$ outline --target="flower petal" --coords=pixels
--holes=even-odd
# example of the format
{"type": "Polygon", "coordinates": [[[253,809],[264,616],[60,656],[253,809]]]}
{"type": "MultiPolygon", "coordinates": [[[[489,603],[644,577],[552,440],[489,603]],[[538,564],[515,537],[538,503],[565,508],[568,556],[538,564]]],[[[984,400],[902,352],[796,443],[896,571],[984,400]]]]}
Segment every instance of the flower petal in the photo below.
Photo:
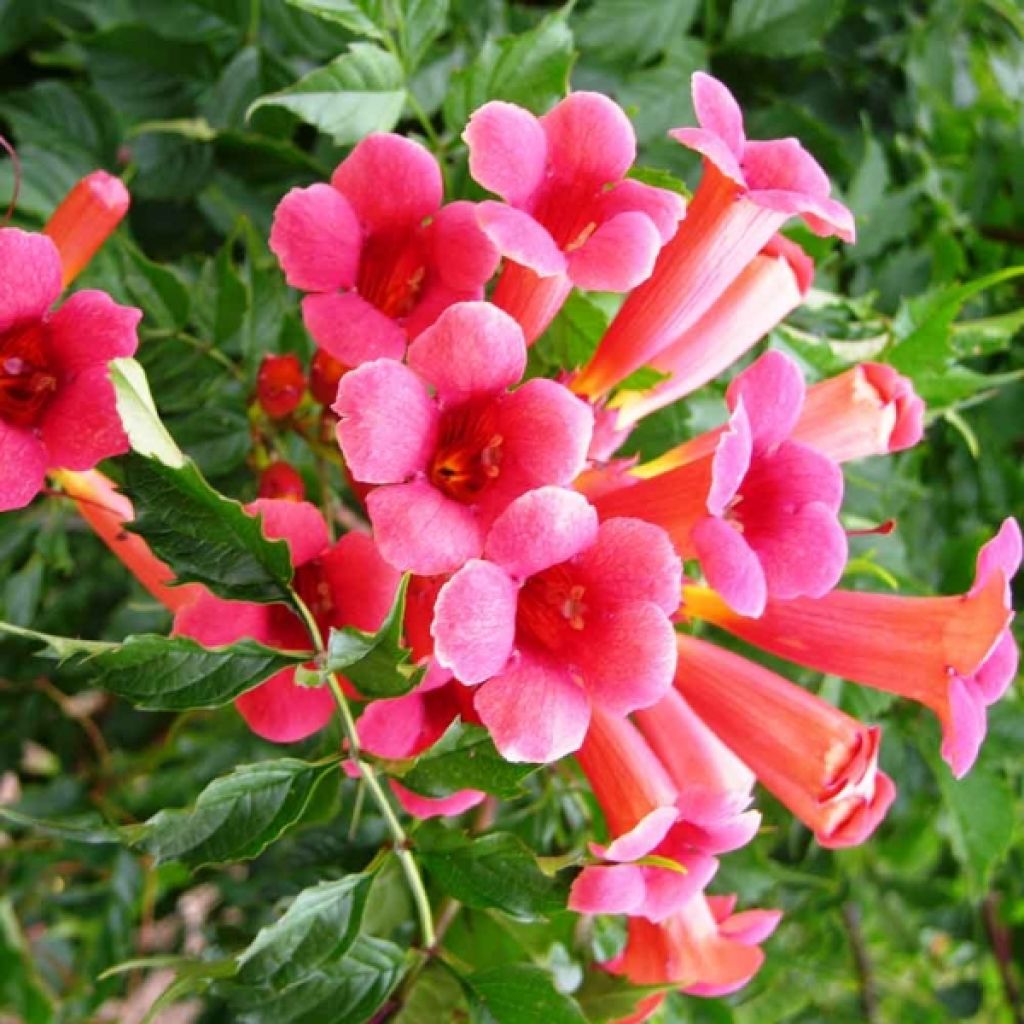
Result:
{"type": "Polygon", "coordinates": [[[356,368],[342,377],[333,409],[340,418],[337,428],[338,440],[348,466],[357,481],[376,484],[400,482],[424,469],[436,446],[439,415],[436,405],[417,374],[399,362],[389,359],[379,359],[356,368]]]}
{"type": "Polygon", "coordinates": [[[377,358],[401,359],[405,354],[406,340],[405,333],[396,321],[386,316],[354,292],[308,295],[302,301],[303,319],[306,327],[318,345],[347,367],[355,367],[377,358]]]}
{"type": "Polygon", "coordinates": [[[679,222],[685,216],[686,204],[684,198],[678,193],[631,179],[624,179],[601,195],[601,212],[606,220],[625,212],[638,212],[646,215],[655,225],[662,243],[668,242],[676,232],[679,222]]]}
{"type": "Polygon", "coordinates": [[[457,201],[443,206],[434,217],[427,232],[431,263],[442,283],[454,291],[472,292],[483,287],[497,269],[500,254],[478,224],[476,205],[465,201],[457,201]]]}
{"type": "Polygon", "coordinates": [[[486,539],[485,552],[487,558],[503,567],[514,579],[523,580],[537,572],[565,561],[591,545],[597,537],[598,519],[596,511],[581,494],[556,486],[546,486],[524,494],[511,503],[494,523],[486,539]]]}
{"type": "Polygon", "coordinates": [[[447,498],[425,481],[419,481],[374,489],[367,497],[367,507],[381,554],[396,569],[426,576],[455,572],[468,560],[480,555],[483,544],[482,532],[471,509],[447,498]]]}
{"type": "Polygon", "coordinates": [[[641,869],[631,864],[586,866],[576,878],[571,887],[567,905],[570,910],[583,914],[633,914],[643,905],[645,894],[645,886],[641,869]]]}
{"type": "Polygon", "coordinates": [[[117,304],[104,292],[96,290],[82,290],[69,297],[48,321],[48,342],[53,356],[63,374],[75,374],[91,366],[108,363],[112,359],[134,355],[138,344],[137,327],[142,315],[142,310],[117,304]]]}
{"type": "Polygon", "coordinates": [[[469,167],[473,179],[484,188],[500,196],[513,206],[524,207],[543,180],[547,162],[547,141],[540,121],[530,112],[512,103],[492,101],[479,108],[472,115],[462,137],[469,150],[469,167]]]}
{"type": "Polygon", "coordinates": [[[307,501],[298,502],[286,499],[258,499],[245,506],[249,514],[261,516],[264,536],[272,540],[285,540],[289,547],[292,563],[297,567],[305,564],[325,552],[329,544],[329,535],[324,518],[318,507],[307,501]]]}
{"type": "Polygon", "coordinates": [[[650,276],[662,245],[662,240],[654,223],[645,214],[637,212],[623,212],[602,223],[583,245],[569,254],[569,274],[576,286],[588,290],[621,292],[631,290],[650,276]]]}
{"type": "Polygon", "coordinates": [[[485,792],[469,789],[457,791],[448,796],[436,798],[425,797],[412,791],[393,780],[390,780],[391,789],[399,803],[406,812],[419,819],[427,819],[440,816],[449,817],[456,816],[480,804],[488,796],[485,792]]]}
{"type": "Polygon", "coordinates": [[[395,134],[375,133],[362,140],[332,174],[331,183],[353,206],[360,222],[370,233],[404,227],[414,227],[437,210],[442,201],[443,185],[439,166],[430,152],[419,144],[395,134]]]}
{"type": "Polygon", "coordinates": [[[753,440],[750,422],[744,403],[740,398],[733,410],[728,423],[718,439],[712,460],[711,480],[706,502],[707,509],[714,517],[723,515],[740,488],[750,467],[753,447],[753,440]]]}
{"type": "Polygon", "coordinates": [[[522,331],[517,322],[506,313],[487,302],[462,302],[448,307],[409,347],[408,364],[435,388],[440,399],[447,403],[466,399],[472,396],[501,392],[520,380],[526,364],[526,347],[522,331]]]}
{"type": "Polygon", "coordinates": [[[296,742],[314,734],[329,722],[335,711],[334,699],[326,685],[315,689],[294,684],[295,669],[287,669],[278,673],[259,686],[236,699],[235,706],[252,730],[258,735],[273,742],[284,743],[296,742]]]}
{"type": "Polygon", "coordinates": [[[707,73],[698,71],[691,78],[691,91],[694,108],[701,128],[717,135],[732,153],[739,157],[745,144],[745,137],[742,111],[729,89],[723,83],[707,73]]]}
{"type": "Polygon", "coordinates": [[[805,385],[802,373],[794,360],[777,350],[769,350],[735,378],[728,387],[726,397],[730,410],[735,410],[741,400],[747,414],[754,446],[762,448],[777,444],[789,437],[799,418],[805,395],[805,385]]]}
{"type": "Polygon", "coordinates": [[[468,685],[480,683],[498,674],[505,666],[512,652],[515,638],[518,587],[500,567],[491,562],[472,558],[440,590],[436,604],[431,633],[435,641],[434,655],[439,664],[450,669],[461,683],[468,685]]]}
{"type": "Polygon", "coordinates": [[[62,385],[44,413],[40,428],[42,439],[47,451],[49,466],[77,470],[91,469],[102,460],[128,451],[129,443],[117,411],[114,388],[109,379],[106,365],[97,365],[84,371],[62,385]]]}
{"type": "Polygon", "coordinates": [[[341,537],[338,542],[321,556],[321,565],[335,608],[335,626],[350,625],[366,631],[375,631],[381,627],[393,603],[401,575],[383,559],[373,539],[366,533],[353,529],[341,537]]]}
{"type": "Polygon", "coordinates": [[[574,181],[585,180],[601,185],[617,181],[627,172],[636,158],[636,140],[632,124],[623,110],[613,101],[599,92],[574,91],[540,119],[547,141],[549,163],[555,176],[574,181]]]}
{"type": "Polygon", "coordinates": [[[502,674],[493,678],[478,689],[473,704],[503,757],[512,762],[552,762],[577,750],[582,743],[590,720],[590,706],[586,695],[565,670],[531,657],[521,655],[512,662],[502,674]]]}
{"type": "Polygon", "coordinates": [[[15,228],[0,228],[0,266],[2,273],[0,280],[0,333],[13,325],[41,317],[57,298],[61,290],[61,263],[57,248],[49,237],[15,228]]]}
{"type": "Polygon", "coordinates": [[[326,184],[320,183],[304,188],[293,188],[282,198],[275,211],[268,245],[277,257],[289,285],[304,291],[315,292],[329,292],[352,287],[356,280],[364,235],[352,205],[338,190],[326,184]]]}
{"type": "Polygon", "coordinates": [[[477,206],[478,223],[503,256],[529,268],[542,277],[548,277],[565,272],[567,265],[566,259],[547,230],[529,214],[504,204],[492,201],[484,201],[477,206]]]}
{"type": "Polygon", "coordinates": [[[44,446],[31,430],[11,425],[0,419],[0,512],[21,508],[27,505],[44,486],[47,465],[47,455],[44,446]]]}
{"type": "Polygon", "coordinates": [[[721,518],[707,517],[693,528],[691,536],[703,573],[709,584],[740,615],[757,618],[763,611],[767,597],[767,585],[764,571],[756,554],[741,534],[721,518]]]}

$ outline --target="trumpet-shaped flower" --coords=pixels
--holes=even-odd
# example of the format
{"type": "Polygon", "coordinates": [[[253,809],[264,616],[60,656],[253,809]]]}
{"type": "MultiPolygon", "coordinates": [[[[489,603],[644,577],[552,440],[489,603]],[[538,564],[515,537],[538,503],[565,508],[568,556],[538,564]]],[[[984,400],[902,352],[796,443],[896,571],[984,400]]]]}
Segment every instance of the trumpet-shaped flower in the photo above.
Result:
{"type": "Polygon", "coordinates": [[[697,557],[707,580],[738,612],[757,616],[768,597],[820,596],[836,585],[846,561],[847,543],[837,516],[843,493],[842,473],[825,455],[789,439],[803,404],[804,384],[799,369],[787,356],[771,350],[732,381],[726,395],[731,414],[727,426],[695,439],[664,460],[671,468],[661,472],[660,460],[632,471],[641,480],[600,494],[594,500],[601,514],[638,516],[665,528],[684,557],[697,557]]]}
{"type": "Polygon", "coordinates": [[[47,470],[58,468],[81,471],[91,469],[101,460],[128,451],[128,442],[116,408],[114,388],[108,377],[108,361],[135,353],[140,310],[118,305],[104,292],[84,289],[67,299],[58,309],[50,311],[62,288],[62,255],[50,237],[13,228],[0,229],[0,511],[26,506],[42,488],[47,470]]]}
{"type": "Polygon", "coordinates": [[[485,541],[484,558],[468,561],[441,589],[432,626],[436,659],[466,685],[481,685],[473,704],[505,758],[516,761],[553,761],[579,748],[586,733],[593,704],[616,716],[653,704],[669,687],[675,663],[673,632],[668,617],[679,603],[680,563],[663,531],[637,520],[613,519],[598,525],[597,514],[582,495],[550,485],[521,495],[496,519],[485,541]]]}
{"type": "Polygon", "coordinates": [[[742,113],[726,86],[700,71],[692,79],[693,100],[700,128],[678,128],[669,134],[704,157],[704,175],[676,235],[662,248],[652,275],[629,295],[592,358],[572,386],[579,394],[600,397],[695,326],[791,216],[799,216],[819,235],[836,234],[849,241],[854,237],[853,218],[847,209],[829,197],[830,185],[822,169],[794,138],[754,142],[745,138],[742,113]]]}
{"type": "Polygon", "coordinates": [[[415,337],[452,303],[482,297],[483,286],[495,270],[499,256],[477,224],[473,203],[458,202],[442,206],[442,177],[435,158],[421,145],[393,134],[372,134],[358,144],[334,172],[330,183],[292,189],[278,204],[269,240],[290,285],[308,293],[302,304],[304,322],[317,344],[348,368],[378,357],[402,358],[407,340],[415,337]]]}
{"type": "Polygon", "coordinates": [[[514,497],[543,484],[569,484],[583,467],[594,421],[588,407],[558,383],[536,378],[509,392],[522,375],[527,353],[520,327],[509,315],[486,303],[461,303],[450,308],[409,347],[408,366],[393,360],[378,360],[357,368],[342,379],[334,409],[339,415],[338,440],[354,479],[378,486],[367,496],[367,508],[382,555],[398,568],[425,575],[451,572],[481,553],[487,528],[514,497]]]}
{"type": "Polygon", "coordinates": [[[986,731],[986,707],[1000,698],[1015,676],[1018,654],[1009,626],[1012,616],[1009,583],[1021,563],[1021,531],[1015,520],[1008,519],[978,554],[975,582],[965,595],[942,597],[909,597],[837,590],[817,600],[769,601],[758,620],[737,615],[718,596],[702,588],[687,588],[686,614],[712,622],[754,644],[791,661],[924,703],[938,716],[943,732],[942,754],[958,778],[971,768],[986,731]]]}
{"type": "MultiPolygon", "coordinates": [[[[288,500],[258,499],[246,509],[261,516],[266,537],[287,541],[295,569],[294,586],[322,632],[348,625],[368,631],[379,629],[389,611],[398,586],[399,575],[381,559],[370,536],[353,531],[331,546],[323,517],[313,504],[288,500]]],[[[310,649],[312,642],[299,616],[284,605],[226,601],[204,590],[175,614],[174,633],[194,638],[205,646],[218,646],[249,638],[279,649],[298,651],[310,649]]],[[[332,695],[327,687],[308,688],[295,683],[295,669],[285,669],[236,699],[235,705],[252,730],[264,738],[276,742],[294,742],[315,733],[328,722],[335,710],[332,695]]]]}
{"type": "Polygon", "coordinates": [[[514,104],[498,101],[485,104],[473,114],[465,131],[471,174],[483,187],[501,196],[506,202],[482,202],[477,209],[478,221],[507,262],[492,300],[519,320],[529,343],[542,334],[574,286],[589,290],[627,291],[649,276],[660,248],[673,235],[686,207],[680,195],[624,178],[636,156],[635,134],[627,116],[611,99],[593,92],[574,92],[540,118],[514,104]]]}
{"type": "Polygon", "coordinates": [[[891,780],[878,769],[879,729],[867,727],[798,686],[747,659],[691,636],[679,635],[679,665],[674,684],[700,718],[754,771],[763,785],[812,830],[821,845],[832,848],[857,845],[870,836],[885,815],[896,793],[891,780]]]}

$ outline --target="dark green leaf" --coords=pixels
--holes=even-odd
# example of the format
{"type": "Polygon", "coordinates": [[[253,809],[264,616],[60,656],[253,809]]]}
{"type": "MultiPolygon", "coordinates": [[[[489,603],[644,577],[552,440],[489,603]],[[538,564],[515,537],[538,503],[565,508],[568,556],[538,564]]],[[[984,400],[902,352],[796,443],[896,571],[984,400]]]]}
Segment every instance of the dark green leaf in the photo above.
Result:
{"type": "Polygon", "coordinates": [[[47,990],[37,972],[29,944],[22,932],[10,900],[5,897],[0,902],[0,1010],[13,1010],[17,1014],[14,1019],[22,1024],[51,1024],[57,1017],[53,998],[47,990]]]}
{"type": "Polygon", "coordinates": [[[474,840],[438,825],[420,830],[416,839],[418,857],[438,884],[448,893],[467,906],[479,909],[497,909],[521,919],[532,919],[565,910],[568,892],[568,880],[552,878],[541,870],[533,853],[514,834],[495,832],[474,840]]]}
{"type": "Polygon", "coordinates": [[[636,1011],[637,1003],[642,999],[677,988],[675,984],[641,986],[633,985],[626,979],[601,970],[595,970],[588,973],[582,987],[574,996],[584,1014],[588,1024],[604,1024],[626,1018],[636,1011]]]}
{"type": "Polygon", "coordinates": [[[310,72],[289,88],[260,98],[250,108],[249,113],[266,106],[284,108],[333,138],[339,145],[355,143],[372,132],[392,130],[400,117],[406,98],[403,72],[398,60],[388,52],[370,44],[351,44],[349,51],[325,66],[310,72]]]}
{"type": "Polygon", "coordinates": [[[465,979],[473,1003],[474,1021],[478,1024],[587,1024],[578,1005],[572,998],[557,991],[550,975],[539,967],[525,964],[512,964],[488,970],[477,972],[465,979]]]}
{"type": "Polygon", "coordinates": [[[732,5],[726,36],[727,44],[737,50],[763,57],[788,57],[818,49],[824,34],[842,11],[838,0],[736,0],[732,5]]]}
{"type": "Polygon", "coordinates": [[[515,103],[537,112],[543,112],[567,92],[568,78],[575,54],[572,36],[567,24],[566,10],[562,9],[549,15],[533,29],[520,35],[486,40],[472,64],[453,75],[451,87],[444,103],[445,122],[454,134],[460,133],[473,110],[490,100],[499,99],[515,103]]]}
{"type": "Polygon", "coordinates": [[[254,858],[289,829],[300,823],[321,786],[337,782],[339,770],[337,757],[311,764],[291,757],[238,767],[230,774],[217,779],[205,788],[191,808],[162,811],[141,825],[127,827],[122,830],[129,842],[144,849],[156,858],[157,863],[173,860],[181,861],[193,869],[205,864],[224,864],[254,858]]]}
{"type": "Polygon", "coordinates": [[[263,603],[288,602],[292,571],[289,550],[285,541],[269,541],[264,535],[260,518],[248,515],[239,503],[224,497],[208,485],[192,462],[176,469],[153,459],[132,455],[124,459],[125,491],[134,503],[136,516],[131,529],[143,537],[159,558],[168,563],[182,582],[199,582],[224,599],[263,603]]]}
{"type": "Polygon", "coordinates": [[[384,38],[384,33],[376,19],[380,18],[379,4],[369,0],[285,0],[289,5],[295,8],[340,25],[356,34],[379,40],[384,38]]]}
{"type": "Polygon", "coordinates": [[[89,844],[101,844],[120,843],[121,839],[117,829],[109,825],[97,814],[91,813],[59,819],[43,819],[21,813],[16,807],[8,807],[0,805],[0,817],[13,825],[40,832],[60,839],[89,844]]]}
{"type": "Polygon", "coordinates": [[[343,673],[362,695],[375,698],[399,697],[410,691],[421,679],[425,669],[409,663],[410,650],[402,646],[402,630],[409,576],[402,577],[393,605],[380,629],[374,633],[367,633],[354,627],[332,628],[328,644],[328,671],[343,673]]]}
{"type": "Polygon", "coordinates": [[[235,980],[246,985],[267,984],[276,989],[281,989],[322,966],[329,967],[347,951],[357,937],[372,879],[369,874],[356,874],[301,891],[279,920],[260,930],[252,944],[238,957],[239,967],[235,980]]]}
{"type": "Polygon", "coordinates": [[[473,788],[509,799],[521,794],[523,780],[538,769],[539,765],[510,762],[501,757],[484,729],[474,726],[461,726],[452,729],[433,747],[428,750],[402,778],[402,784],[423,795],[434,797],[447,796],[459,789],[473,788]]]}

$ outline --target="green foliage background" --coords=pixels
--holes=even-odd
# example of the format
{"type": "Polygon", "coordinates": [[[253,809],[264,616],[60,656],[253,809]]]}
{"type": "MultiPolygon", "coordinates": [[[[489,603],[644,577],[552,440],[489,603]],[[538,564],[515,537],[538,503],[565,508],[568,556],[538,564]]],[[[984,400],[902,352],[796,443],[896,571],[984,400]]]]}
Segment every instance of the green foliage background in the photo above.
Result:
{"type": "MultiPolygon", "coordinates": [[[[0,0],[0,123],[22,156],[23,180],[14,223],[37,228],[79,176],[99,166],[124,173],[135,199],[128,223],[81,279],[145,310],[140,353],[168,429],[220,491],[246,500],[255,494],[249,407],[257,364],[266,351],[311,353],[296,305],[264,243],[275,203],[290,186],[323,178],[363,133],[395,127],[430,144],[444,161],[450,198],[475,195],[458,135],[470,110],[496,96],[542,111],[572,85],[609,92],[632,113],[643,165],[695,183],[696,162],[663,132],[692,118],[687,85],[693,69],[710,68],[738,94],[753,138],[797,134],[820,159],[858,219],[858,245],[846,248],[793,229],[819,262],[816,299],[771,338],[821,376],[864,358],[886,358],[912,377],[932,409],[926,444],[909,453],[848,468],[847,524],[898,520],[894,535],[857,540],[848,583],[949,594],[969,584],[975,550],[1005,515],[1024,512],[1024,355],[1012,343],[1024,322],[1024,165],[1024,13],[1014,0],[939,0],[922,4],[834,0],[581,0],[573,9],[472,0],[0,0]]],[[[151,713],[98,693],[88,671],[58,676],[30,641],[0,640],[0,771],[20,778],[20,814],[64,823],[46,832],[10,821],[0,835],[0,1011],[34,1024],[120,1019],[111,1002],[139,992],[142,971],[102,977],[110,966],[163,949],[219,958],[238,953],[272,920],[297,963],[312,956],[278,916],[298,892],[330,879],[341,886],[316,896],[334,915],[362,910],[362,934],[343,956],[378,978],[399,971],[390,951],[411,941],[414,917],[393,863],[382,865],[368,894],[341,879],[369,863],[385,838],[381,825],[333,768],[336,730],[287,750],[298,760],[277,779],[283,815],[226,869],[201,850],[176,855],[177,818],[126,831],[165,808],[187,807],[212,780],[284,752],[253,737],[232,711],[151,713]]],[[[936,757],[937,728],[922,710],[809,673],[800,679],[859,716],[884,722],[883,764],[901,790],[890,818],[865,848],[829,854],[762,794],[767,829],[750,848],[726,858],[714,889],[787,912],[760,976],[737,997],[713,1001],[671,998],[662,1022],[1019,1021],[1024,941],[1024,835],[1021,830],[1024,706],[1016,692],[990,711],[990,736],[973,774],[956,784],[936,757]]],[[[576,989],[580,961],[618,941],[609,921],[583,932],[559,906],[561,881],[538,873],[533,857],[578,852],[592,809],[572,772],[539,773],[497,811],[495,848],[450,849],[453,833],[433,824],[416,832],[434,895],[463,901],[445,944],[475,981],[468,996],[444,968],[428,966],[394,1019],[404,1024],[473,1019],[517,1022],[575,1020],[568,1000],[508,1011],[493,992],[550,992],[527,964],[550,971],[563,991],[576,989]],[[491,863],[507,882],[496,891],[481,867],[491,863]]],[[[116,641],[131,633],[166,632],[168,617],[132,583],[65,503],[57,497],[0,518],[0,619],[51,633],[116,641]]],[[[365,1020],[337,994],[304,1017],[277,994],[282,979],[253,953],[246,965],[254,987],[207,979],[201,1021],[365,1020]]],[[[721,387],[647,421],[630,444],[651,454],[715,421],[721,387]]],[[[601,310],[577,296],[534,353],[538,370],[593,345],[601,310]]],[[[270,442],[300,465],[313,492],[342,481],[293,436],[270,442]]],[[[585,990],[577,996],[589,1021],[614,1016],[614,998],[585,990]]],[[[10,163],[0,168],[0,196],[12,190],[10,163]]]]}

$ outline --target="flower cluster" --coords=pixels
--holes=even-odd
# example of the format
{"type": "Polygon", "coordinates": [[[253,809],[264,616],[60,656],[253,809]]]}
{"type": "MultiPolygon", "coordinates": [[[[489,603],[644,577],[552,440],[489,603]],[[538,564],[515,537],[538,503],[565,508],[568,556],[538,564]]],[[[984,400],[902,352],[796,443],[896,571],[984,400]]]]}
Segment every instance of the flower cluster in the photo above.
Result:
{"type": "MultiPolygon", "coordinates": [[[[264,472],[255,504],[268,536],[288,541],[298,590],[319,629],[382,624],[404,573],[410,574],[404,638],[427,673],[414,693],[368,704],[357,723],[361,746],[382,758],[409,758],[431,747],[457,718],[485,726],[506,760],[548,763],[573,754],[601,810],[604,825],[570,891],[576,912],[629,915],[626,947],[604,967],[642,985],[677,984],[697,996],[732,992],[757,972],[778,911],[734,911],[735,897],[707,894],[722,855],[752,841],[761,820],[751,801],[758,781],[831,849],[862,843],[882,821],[897,791],[879,765],[882,733],[763,666],[690,630],[699,620],[779,658],[924,703],[940,719],[943,755],[958,778],[971,767],[985,732],[985,708],[1002,695],[1016,671],[1009,584],[1021,561],[1021,531],[1012,519],[980,550],[975,583],[963,596],[903,597],[837,589],[847,562],[842,463],[906,449],[922,438],[925,411],[910,382],[886,364],[865,363],[807,388],[797,362],[769,349],[730,379],[720,426],[642,464],[613,454],[642,418],[699,388],[752,350],[808,293],[814,264],[780,229],[796,216],[813,232],[853,241],[854,225],[816,161],[796,140],[748,141],[738,105],[723,84],[699,72],[692,82],[698,125],[671,134],[703,157],[703,174],[692,201],[627,177],[637,149],[629,118],[606,96],[578,91],[540,117],[509,103],[491,102],[474,113],[464,134],[472,177],[501,200],[443,203],[441,170],[427,149],[395,135],[372,135],[356,146],[327,183],[291,190],[278,205],[270,240],[317,347],[309,388],[335,414],[339,453],[372,528],[334,542],[294,471],[280,463],[264,472]],[[528,352],[575,287],[626,294],[591,359],[554,380],[527,376],[528,352]],[[639,388],[635,370],[655,368],[657,383],[639,388]]],[[[0,291],[0,496],[8,508],[33,496],[50,464],[82,469],[123,448],[102,363],[133,350],[137,315],[87,291],[48,314],[61,282],[58,256],[46,237],[0,231],[5,280],[0,291]]],[[[283,649],[309,649],[303,622],[283,606],[231,604],[200,590],[176,604],[176,630],[211,646],[248,636],[283,649]]],[[[237,700],[238,710],[261,737],[287,743],[316,733],[333,713],[330,694],[298,683],[289,668],[237,700]]],[[[296,356],[275,356],[261,366],[256,397],[269,417],[291,416],[308,383],[296,356]]],[[[457,814],[483,799],[473,790],[430,801],[394,784],[397,799],[414,815],[457,814]]],[[[651,995],[629,1020],[644,1020],[664,997],[651,995]]]]}

